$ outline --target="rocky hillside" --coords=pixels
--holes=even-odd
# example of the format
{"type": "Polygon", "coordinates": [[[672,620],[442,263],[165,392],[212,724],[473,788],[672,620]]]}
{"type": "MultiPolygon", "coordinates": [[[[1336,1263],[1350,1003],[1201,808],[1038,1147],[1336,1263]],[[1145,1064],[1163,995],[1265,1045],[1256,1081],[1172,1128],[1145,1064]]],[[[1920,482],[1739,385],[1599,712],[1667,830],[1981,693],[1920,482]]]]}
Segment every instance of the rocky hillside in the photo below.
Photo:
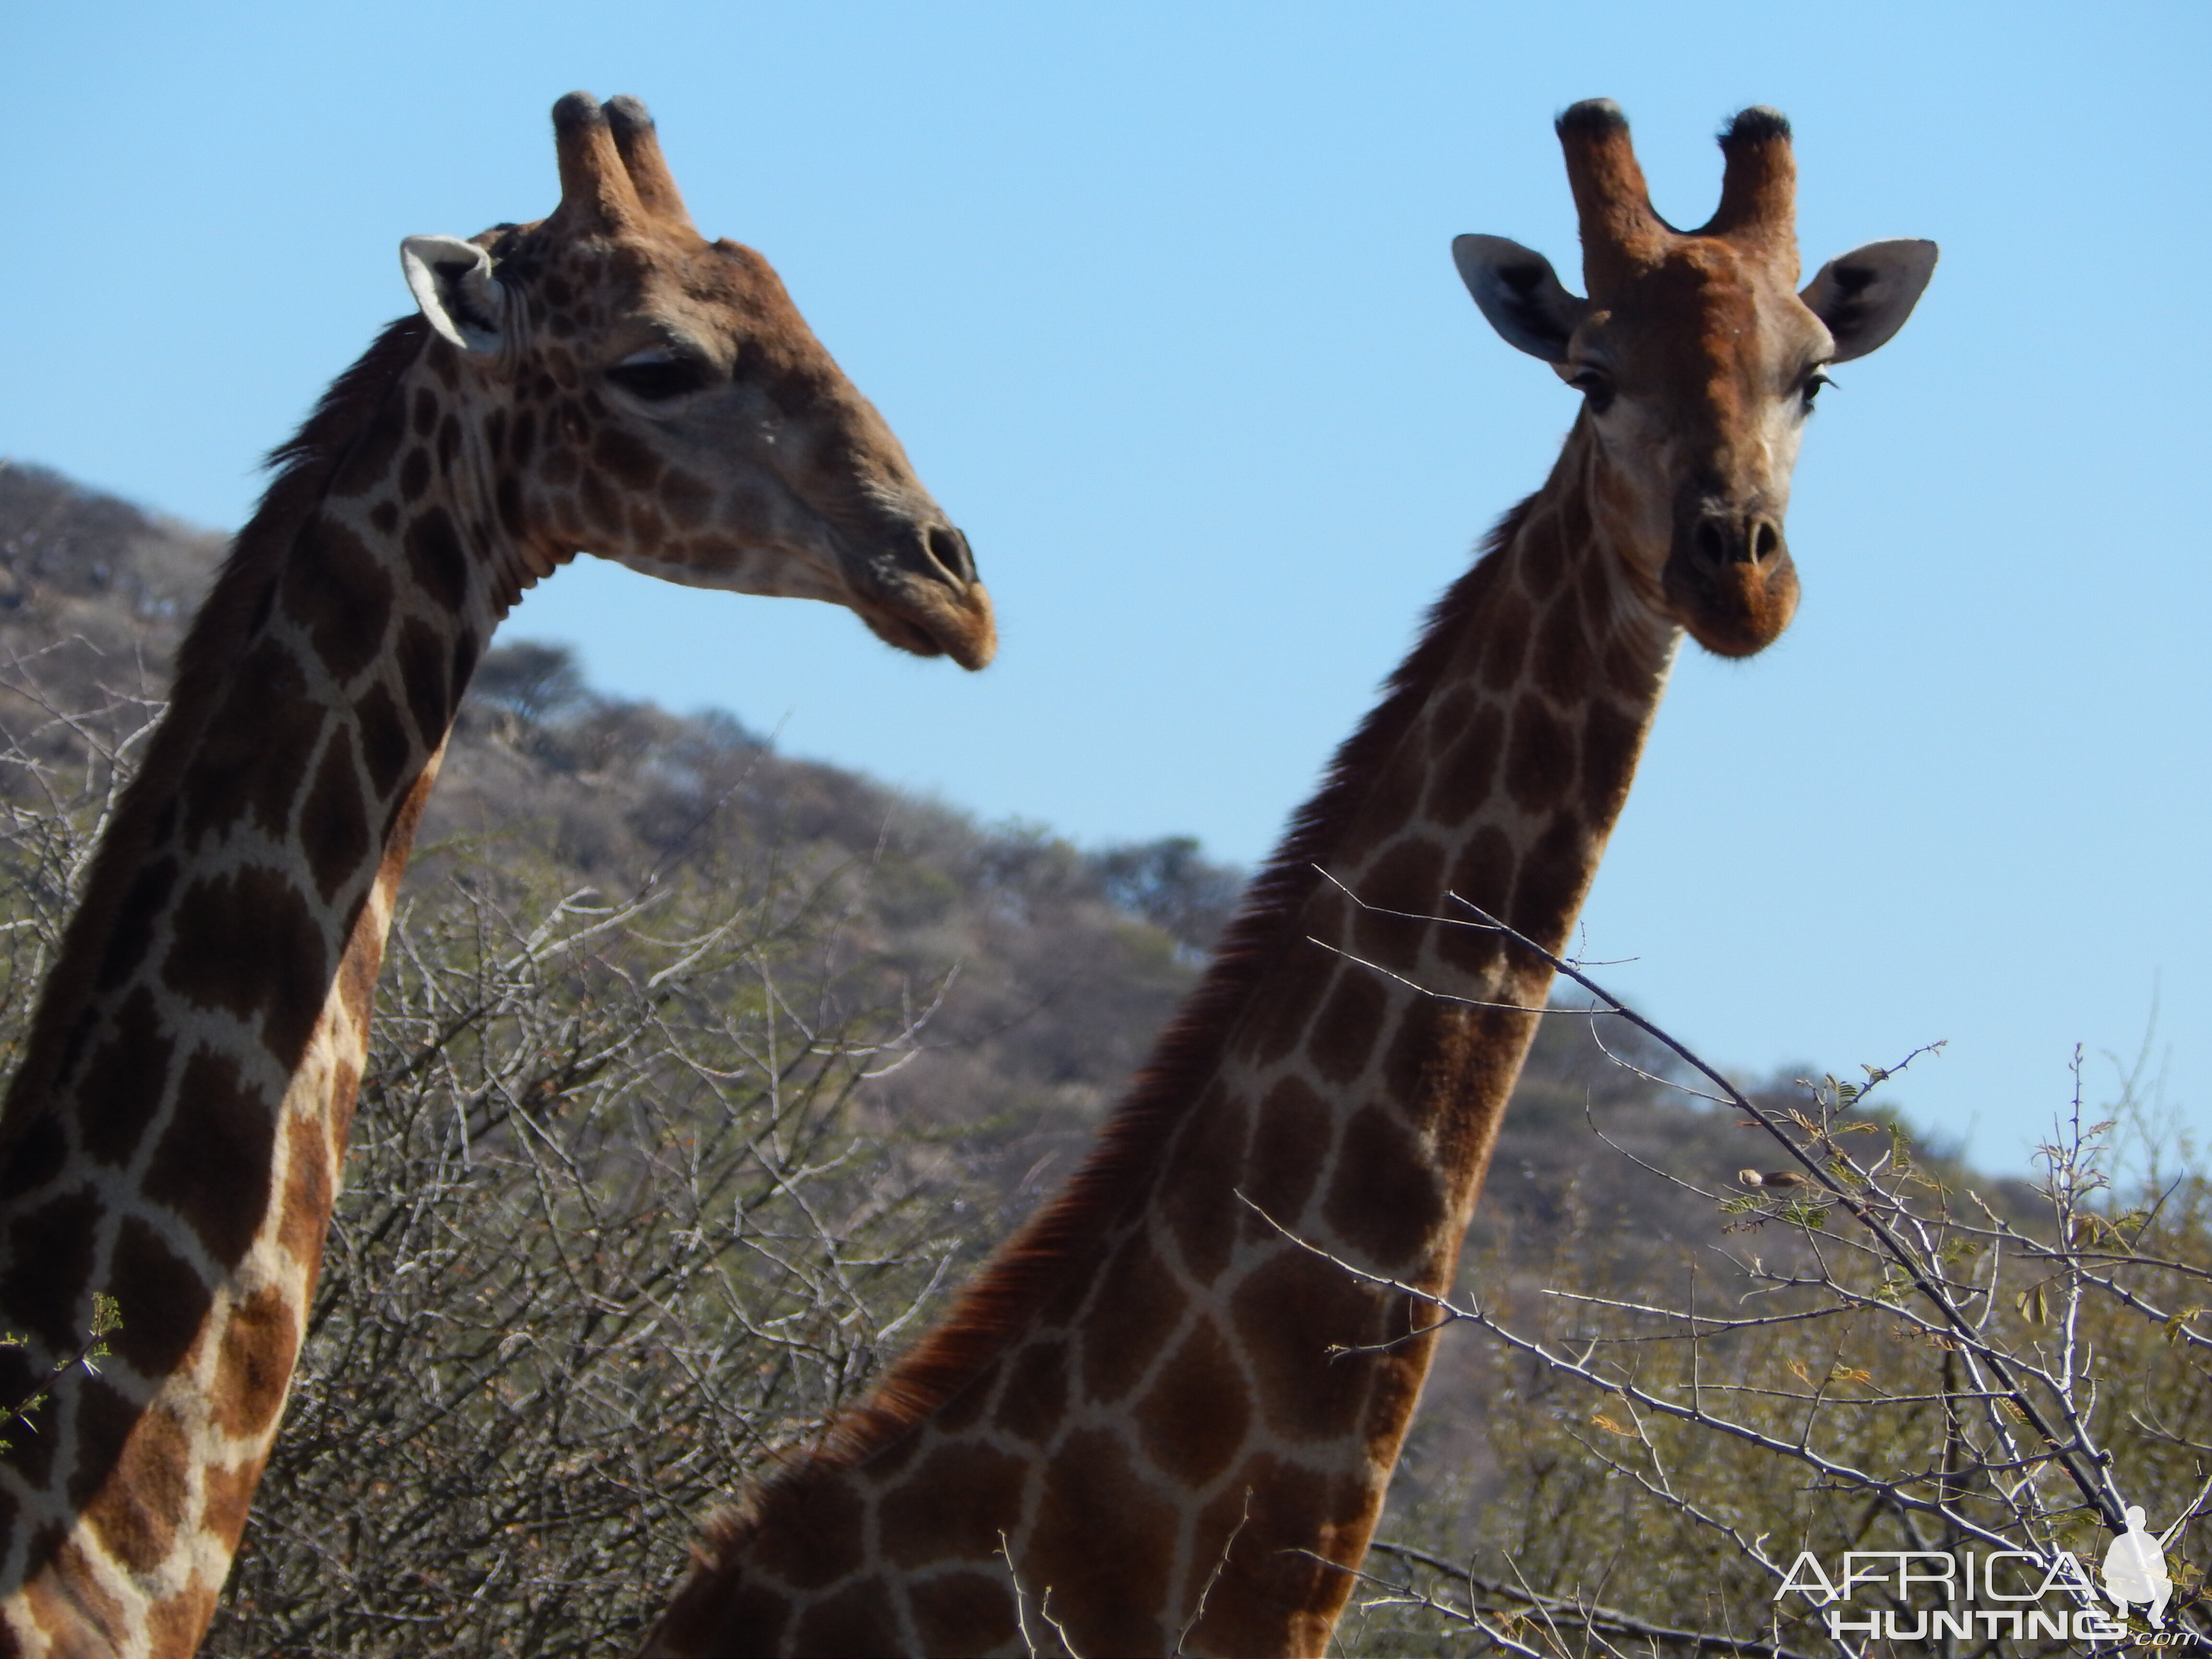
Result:
{"type": "MultiPolygon", "coordinates": [[[[703,869],[769,857],[818,880],[836,879],[860,925],[854,945],[907,974],[912,995],[942,1001],[927,1026],[926,1054],[872,1088],[882,1109],[969,1127],[992,1125],[1027,1193],[1047,1189],[1146,1051],[1234,905],[1241,872],[1208,860],[1188,838],[1086,850],[1033,827],[997,828],[829,764],[789,758],[727,715],[682,716],[592,691],[562,648],[523,641],[495,647],[480,669],[456,731],[409,878],[415,890],[448,878],[462,854],[520,847],[555,864],[574,886],[627,898],[681,865],[703,869]]],[[[173,650],[224,550],[224,538],[162,519],[38,468],[0,463],[0,744],[58,759],[94,731],[112,738],[138,725],[165,687],[173,650]]],[[[1572,1192],[1630,1234],[1666,1229],[1670,1219],[1663,1187],[1596,1180],[1586,1103],[1639,1155],[1722,1168],[1734,1153],[1723,1131],[1604,1058],[1579,1019],[1560,1024],[1540,1042],[1499,1150],[1483,1230],[1517,1235],[1553,1224],[1572,1192]]]]}

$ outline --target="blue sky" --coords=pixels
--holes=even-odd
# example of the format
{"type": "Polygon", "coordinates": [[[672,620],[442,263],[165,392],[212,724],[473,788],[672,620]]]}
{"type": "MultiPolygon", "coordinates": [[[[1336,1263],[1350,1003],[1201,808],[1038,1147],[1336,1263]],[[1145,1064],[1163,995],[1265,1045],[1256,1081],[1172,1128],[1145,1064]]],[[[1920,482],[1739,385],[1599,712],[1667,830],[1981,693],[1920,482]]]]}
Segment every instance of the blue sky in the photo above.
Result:
{"type": "Polygon", "coordinates": [[[600,686],[684,708],[721,705],[780,740],[996,817],[1037,820],[1087,842],[1192,831],[1219,856],[1257,860],[1486,526],[1543,478],[1574,397],[1482,326],[1447,256],[1456,232],[1511,235],[1575,270],[1573,222],[1549,121],[1577,97],[1612,95],[1626,108],[1662,213],[1697,223],[1717,198],[1717,125],[1744,103],[1774,103],[1796,124],[1807,265],[1881,235],[1934,236],[1944,259],[1919,314],[1881,354],[1840,370],[1808,436],[1789,531],[1807,593],[1792,633],[1748,665],[1686,655],[1587,917],[1589,951],[1650,1011],[1728,1065],[1846,1067],[1948,1037],[1901,1097],[1994,1163],[2016,1164],[2066,1097],[2072,1046],[2133,1052],[2153,1015],[2169,1103],[2212,1126],[2212,886],[2206,879],[2206,331],[2209,14],[2203,7],[1630,5],[1260,6],[273,4],[11,8],[0,21],[0,74],[13,116],[0,207],[15,232],[0,271],[0,447],[201,524],[234,525],[257,492],[256,465],[404,298],[397,240],[541,215],[556,198],[547,107],[570,87],[646,98],[702,228],[760,247],[973,542],[1004,623],[1000,663],[980,678],[896,656],[828,608],[685,592],[580,564],[525,601],[510,633],[573,641],[600,686]]]}

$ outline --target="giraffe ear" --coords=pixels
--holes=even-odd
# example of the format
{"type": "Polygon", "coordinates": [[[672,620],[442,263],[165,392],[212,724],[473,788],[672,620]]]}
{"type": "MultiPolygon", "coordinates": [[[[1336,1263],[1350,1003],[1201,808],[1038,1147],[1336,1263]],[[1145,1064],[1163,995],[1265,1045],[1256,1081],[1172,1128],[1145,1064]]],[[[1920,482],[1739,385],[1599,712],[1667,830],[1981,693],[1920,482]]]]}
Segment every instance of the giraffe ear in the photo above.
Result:
{"type": "Polygon", "coordinates": [[[1828,328],[1837,345],[1832,361],[1842,362],[1865,356],[1887,342],[1905,323],[1931,277],[1939,254],[1936,243],[1923,240],[1895,240],[1871,243],[1828,262],[1800,294],[1801,300],[1828,328]]]}
{"type": "Polygon", "coordinates": [[[1566,360],[1569,340],[1589,304],[1566,291],[1544,256],[1507,239],[1468,234],[1453,240],[1453,257],[1460,275],[1486,319],[1510,345],[1554,365],[1566,360]]]}
{"type": "Polygon", "coordinates": [[[407,237],[401,244],[402,272],[424,316],[438,333],[470,356],[483,358],[497,355],[502,342],[506,294],[494,276],[489,254],[474,244],[452,237],[428,235],[407,237]]]}

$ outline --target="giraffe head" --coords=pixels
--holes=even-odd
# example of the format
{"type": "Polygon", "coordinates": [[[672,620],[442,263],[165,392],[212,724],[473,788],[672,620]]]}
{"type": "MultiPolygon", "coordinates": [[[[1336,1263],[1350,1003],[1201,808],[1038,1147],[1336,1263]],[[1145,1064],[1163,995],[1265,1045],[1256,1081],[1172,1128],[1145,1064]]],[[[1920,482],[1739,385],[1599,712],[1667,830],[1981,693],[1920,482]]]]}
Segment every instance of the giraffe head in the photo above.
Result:
{"type": "Polygon", "coordinates": [[[433,365],[464,412],[449,440],[435,404],[414,411],[419,435],[466,450],[472,428],[499,522],[536,574],[582,550],[686,585],[840,603],[894,647],[981,668],[996,648],[992,609],[966,542],[916,478],[901,444],[808,329],[768,262],[749,247],[702,237],[686,211],[643,105],[622,96],[604,106],[577,92],[553,106],[562,196],[557,210],[536,224],[501,226],[472,240],[410,236],[401,247],[404,275],[433,330],[433,365]]]}
{"type": "Polygon", "coordinates": [[[1831,364],[1872,352],[1903,326],[1932,273],[1938,250],[1929,240],[1877,241],[1830,261],[1801,292],[1794,222],[1795,167],[1787,120],[1770,108],[1745,109],[1719,138],[1726,165],[1720,208],[1700,230],[1677,232],[1655,213],[1620,109],[1602,99],[1574,105],[1558,121],[1583,240],[1586,299],[1568,293],[1542,255],[1499,237],[1462,236],[1453,245],[1457,268],[1486,318],[1509,343],[1546,361],[1585,398],[1578,425],[1594,445],[1594,503],[1607,538],[1626,562],[1631,586],[1660,615],[1720,655],[1751,655],[1778,636],[1795,613],[1799,584],[1782,527],[1802,428],[1831,364]]]}

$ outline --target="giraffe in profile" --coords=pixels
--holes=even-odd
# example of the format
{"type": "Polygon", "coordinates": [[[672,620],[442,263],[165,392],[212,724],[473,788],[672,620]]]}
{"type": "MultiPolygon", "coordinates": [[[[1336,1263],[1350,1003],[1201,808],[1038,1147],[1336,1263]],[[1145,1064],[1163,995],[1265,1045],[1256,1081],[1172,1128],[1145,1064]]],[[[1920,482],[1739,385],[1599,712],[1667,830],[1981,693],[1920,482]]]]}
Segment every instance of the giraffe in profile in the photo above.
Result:
{"type": "Polygon", "coordinates": [[[69,1366],[0,1459],[0,1654],[165,1656],[191,1654],[212,1613],[278,1421],[313,1286],[362,1067],[375,981],[398,884],[460,697],[495,627],[526,588],[583,550],[683,584],[842,604],[894,647],[981,668],[995,649],[992,610],[965,542],[917,480],[896,438],[830,360],[759,254],[694,228],[641,104],[571,94],[553,107],[562,198],[549,218],[473,238],[410,237],[401,263],[420,311],[386,329],[274,459],[279,469],[188,635],[169,708],[92,867],[0,1119],[0,1326],[29,1340],[0,1353],[0,1401],[20,1401],[81,1347],[98,1291],[117,1301],[122,1326],[98,1375],[69,1366]]]}
{"type": "Polygon", "coordinates": [[[1902,326],[1934,269],[1933,243],[1880,241],[1833,260],[1799,292],[1790,129],[1772,110],[1747,108],[1726,130],[1720,208],[1702,229],[1678,233],[1654,212],[1619,108],[1601,100],[1572,106],[1558,123],[1583,239],[1587,299],[1571,295],[1541,256],[1502,238],[1461,237],[1454,257],[1482,313],[1508,343],[1549,363],[1583,400],[1550,480],[1498,526],[1253,887],[1216,960],[1068,1187],[1019,1231],[865,1402],[708,1529],[690,1574],[647,1644],[649,1655],[1073,1654],[1321,1655],[1326,1649],[1372,1529],[1431,1357],[1425,1303],[1362,1281],[1292,1240],[1432,1294],[1448,1291],[1504,1109],[1547,995],[1550,969],[1493,933],[1431,921],[1456,893],[1553,951],[1563,946],[1620,811],[1682,633],[1724,657],[1755,653],[1788,625],[1800,590],[1782,524],[1802,430],[1831,364],[1873,351],[1902,326]]]}

